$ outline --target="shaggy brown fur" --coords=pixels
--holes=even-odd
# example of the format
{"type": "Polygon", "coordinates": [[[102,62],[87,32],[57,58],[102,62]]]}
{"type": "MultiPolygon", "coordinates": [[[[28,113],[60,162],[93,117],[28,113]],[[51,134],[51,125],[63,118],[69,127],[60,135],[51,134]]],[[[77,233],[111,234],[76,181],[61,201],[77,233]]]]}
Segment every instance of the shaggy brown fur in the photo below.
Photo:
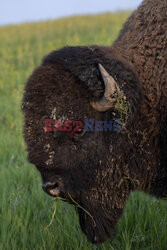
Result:
{"type": "MultiPolygon", "coordinates": [[[[60,196],[70,201],[70,196],[89,212],[87,213],[78,208],[81,227],[89,240],[95,243],[103,242],[108,237],[112,237],[114,228],[120,217],[130,193],[135,190],[141,190],[162,197],[167,194],[167,158],[165,152],[167,148],[167,67],[166,63],[167,53],[167,0],[145,0],[141,6],[132,15],[124,26],[119,37],[112,47],[100,47],[96,46],[84,47],[67,47],[52,53],[44,59],[42,64],[32,75],[27,82],[23,102],[23,110],[25,117],[24,135],[27,144],[28,156],[30,162],[36,165],[41,174],[43,183],[55,183],[55,189],[59,188],[60,196]],[[68,132],[44,132],[44,118],[53,118],[62,122],[66,120],[81,121],[87,118],[103,121],[109,121],[115,118],[113,110],[103,113],[96,112],[90,105],[90,101],[100,99],[104,93],[104,84],[98,69],[98,63],[102,64],[105,68],[115,79],[126,97],[130,107],[125,126],[121,133],[109,132],[92,132],[79,135],[68,132]]],[[[119,119],[121,111],[116,114],[119,119]]]]}

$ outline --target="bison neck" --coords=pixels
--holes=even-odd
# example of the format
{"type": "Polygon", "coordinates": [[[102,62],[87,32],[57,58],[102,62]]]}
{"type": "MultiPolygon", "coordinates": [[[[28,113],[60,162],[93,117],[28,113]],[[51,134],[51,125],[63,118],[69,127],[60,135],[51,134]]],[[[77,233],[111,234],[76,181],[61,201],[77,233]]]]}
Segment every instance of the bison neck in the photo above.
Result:
{"type": "Polygon", "coordinates": [[[166,81],[167,77],[166,65],[167,49],[166,51],[167,43],[167,19],[166,14],[167,4],[167,0],[160,0],[150,1],[146,0],[130,17],[124,26],[118,38],[110,50],[116,51],[119,58],[128,61],[134,68],[134,69],[139,75],[145,95],[145,101],[141,106],[134,125],[134,130],[139,132],[139,134],[143,134],[143,138],[144,144],[140,143],[141,150],[147,152],[145,156],[148,161],[145,165],[146,169],[150,167],[156,177],[152,181],[152,193],[158,196],[164,196],[167,192],[167,180],[167,166],[166,162],[167,138],[167,85],[166,81]]]}

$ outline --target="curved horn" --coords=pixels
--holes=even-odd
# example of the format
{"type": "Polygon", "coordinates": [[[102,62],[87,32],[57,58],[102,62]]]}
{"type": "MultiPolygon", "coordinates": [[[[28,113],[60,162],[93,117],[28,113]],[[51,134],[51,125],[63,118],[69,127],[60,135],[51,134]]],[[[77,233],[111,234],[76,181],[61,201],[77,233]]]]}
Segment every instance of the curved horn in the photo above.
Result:
{"type": "Polygon", "coordinates": [[[91,102],[91,106],[96,110],[100,112],[104,112],[114,107],[115,102],[116,103],[118,95],[120,91],[118,85],[114,79],[104,68],[100,63],[99,65],[99,69],[101,73],[105,86],[105,91],[104,95],[101,100],[100,100],[97,102],[91,102]]]}

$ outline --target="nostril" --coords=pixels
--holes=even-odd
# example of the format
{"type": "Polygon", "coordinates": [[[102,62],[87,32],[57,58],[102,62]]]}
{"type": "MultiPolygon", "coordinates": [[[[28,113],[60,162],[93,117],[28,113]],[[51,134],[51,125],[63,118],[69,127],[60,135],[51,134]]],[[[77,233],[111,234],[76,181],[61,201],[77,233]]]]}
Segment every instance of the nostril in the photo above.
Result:
{"type": "Polygon", "coordinates": [[[57,182],[54,186],[55,189],[59,187],[58,183],[57,182]]]}
{"type": "Polygon", "coordinates": [[[43,182],[42,187],[44,190],[44,191],[48,190],[52,188],[54,188],[55,183],[46,182],[48,183],[44,183],[43,182]]]}
{"type": "Polygon", "coordinates": [[[43,183],[42,186],[43,190],[47,193],[52,196],[59,196],[60,192],[59,184],[57,183],[58,182],[54,183],[46,182],[48,183],[43,183]]]}

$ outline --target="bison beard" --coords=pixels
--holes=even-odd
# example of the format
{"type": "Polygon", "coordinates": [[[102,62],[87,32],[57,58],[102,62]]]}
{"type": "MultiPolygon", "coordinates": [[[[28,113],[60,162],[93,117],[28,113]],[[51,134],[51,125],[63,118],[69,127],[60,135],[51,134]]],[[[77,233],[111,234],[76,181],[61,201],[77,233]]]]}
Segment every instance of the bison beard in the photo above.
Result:
{"type": "Polygon", "coordinates": [[[81,228],[87,237],[89,241],[91,241],[93,243],[103,243],[108,237],[111,239],[112,239],[114,234],[113,229],[115,226],[122,213],[122,209],[113,209],[112,212],[105,214],[105,211],[100,207],[95,208],[97,209],[89,209],[89,206],[88,208],[87,208],[89,212],[95,215],[93,218],[89,215],[86,214],[82,209],[78,209],[79,215],[79,219],[81,228]]]}
{"type": "Polygon", "coordinates": [[[78,212],[81,228],[91,242],[100,243],[113,236],[115,227],[123,211],[126,202],[131,192],[135,190],[140,190],[161,197],[167,195],[167,169],[166,165],[167,129],[166,123],[167,119],[166,55],[167,40],[166,31],[166,14],[163,10],[167,9],[167,0],[145,0],[138,10],[133,13],[125,25],[119,37],[112,47],[91,46],[87,47],[67,47],[53,52],[44,59],[42,65],[36,69],[26,84],[22,107],[25,119],[24,130],[24,137],[27,144],[28,156],[29,161],[35,165],[41,174],[44,191],[50,195],[61,197],[74,205],[79,204],[78,212]],[[123,128],[121,132],[85,132],[83,127],[82,133],[64,132],[57,131],[49,132],[44,132],[44,119],[56,119],[63,123],[67,120],[84,122],[84,119],[93,119],[97,121],[110,121],[116,119],[122,120],[123,128]]]}

